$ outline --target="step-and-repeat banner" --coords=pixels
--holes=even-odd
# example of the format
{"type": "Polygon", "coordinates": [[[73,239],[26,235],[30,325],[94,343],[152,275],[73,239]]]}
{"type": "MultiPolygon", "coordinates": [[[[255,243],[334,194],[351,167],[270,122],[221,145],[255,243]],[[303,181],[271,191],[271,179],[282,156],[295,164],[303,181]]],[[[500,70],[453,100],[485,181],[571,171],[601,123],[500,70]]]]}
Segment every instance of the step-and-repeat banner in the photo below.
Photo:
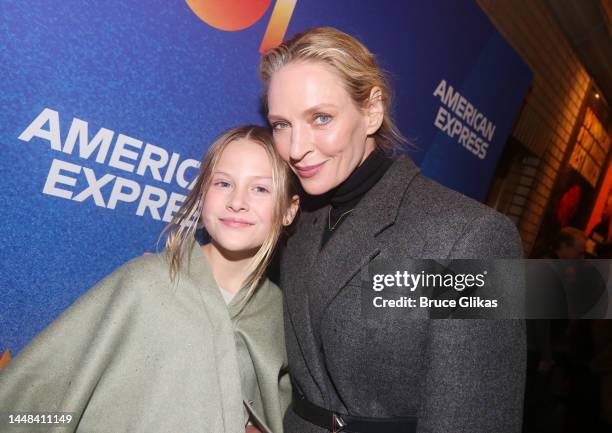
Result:
{"type": "Polygon", "coordinates": [[[91,0],[31,1],[6,1],[0,3],[0,212],[2,223],[2,258],[0,310],[0,355],[13,355],[92,285],[130,258],[155,249],[159,233],[181,203],[199,168],[198,162],[210,142],[225,128],[244,123],[265,123],[259,111],[260,83],[256,74],[260,52],[299,31],[316,26],[334,26],[359,38],[376,54],[381,64],[391,75],[396,93],[395,113],[399,127],[413,144],[410,154],[426,174],[455,189],[482,201],[485,197],[501,151],[517,115],[531,77],[530,70],[496,30],[475,2],[466,0],[409,1],[193,0],[182,2],[155,0],[95,1],[91,0]]]}

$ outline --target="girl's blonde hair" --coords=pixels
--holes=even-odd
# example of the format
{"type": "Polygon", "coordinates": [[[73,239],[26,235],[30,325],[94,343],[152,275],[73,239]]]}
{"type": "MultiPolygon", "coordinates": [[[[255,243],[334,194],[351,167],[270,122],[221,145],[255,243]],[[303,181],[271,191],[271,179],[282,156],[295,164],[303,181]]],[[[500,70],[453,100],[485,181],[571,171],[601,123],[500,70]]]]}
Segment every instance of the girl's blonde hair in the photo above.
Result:
{"type": "Polygon", "coordinates": [[[289,63],[299,61],[318,61],[332,67],[341,79],[346,89],[358,107],[365,108],[370,98],[371,91],[375,86],[381,89],[380,97],[384,108],[384,115],[382,125],[374,135],[376,146],[390,153],[400,150],[406,140],[395,125],[391,116],[392,92],[387,75],[378,65],[373,54],[361,43],[353,37],[339,30],[329,27],[318,27],[298,34],[276,47],[264,53],[260,61],[259,74],[265,86],[263,100],[266,107],[267,94],[270,81],[274,73],[289,63]]]}
{"type": "Polygon", "coordinates": [[[244,139],[257,143],[266,151],[272,167],[272,181],[273,185],[272,198],[274,202],[273,222],[270,233],[253,258],[251,263],[249,276],[243,285],[249,285],[249,291],[253,291],[265,273],[267,267],[273,255],[276,244],[282,232],[286,213],[289,208],[294,191],[292,175],[288,166],[278,155],[274,149],[271,133],[267,128],[253,125],[245,125],[228,130],[215,140],[209,148],[203,158],[198,176],[194,186],[188,194],[184,202],[168,225],[162,233],[167,233],[165,250],[170,266],[170,275],[174,281],[180,270],[181,262],[185,253],[190,250],[187,245],[194,241],[196,229],[203,224],[200,220],[201,216],[202,202],[211,183],[212,175],[224,151],[229,144],[237,140],[244,139]]]}

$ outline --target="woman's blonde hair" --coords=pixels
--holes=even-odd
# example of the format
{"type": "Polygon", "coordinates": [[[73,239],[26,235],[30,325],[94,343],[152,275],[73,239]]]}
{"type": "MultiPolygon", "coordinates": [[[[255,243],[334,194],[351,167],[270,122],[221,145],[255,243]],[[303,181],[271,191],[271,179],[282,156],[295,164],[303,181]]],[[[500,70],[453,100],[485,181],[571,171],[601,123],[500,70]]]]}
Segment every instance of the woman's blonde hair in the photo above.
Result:
{"type": "Polygon", "coordinates": [[[298,34],[276,47],[264,53],[260,61],[259,73],[265,87],[263,99],[265,107],[269,84],[273,74],[287,64],[297,61],[318,61],[332,67],[341,79],[356,105],[362,108],[366,106],[370,98],[371,90],[375,87],[380,88],[381,93],[380,97],[384,108],[384,115],[382,125],[374,135],[376,146],[390,153],[400,150],[406,140],[395,125],[391,116],[392,92],[387,75],[378,65],[373,54],[361,43],[353,37],[339,30],[329,27],[318,27],[298,34]]]}
{"type": "Polygon", "coordinates": [[[251,261],[250,272],[244,284],[249,286],[249,291],[253,290],[262,278],[273,255],[276,244],[283,230],[285,216],[289,208],[294,191],[292,174],[288,166],[275,151],[269,129],[260,126],[246,125],[229,129],[214,141],[207,151],[203,158],[198,176],[194,186],[188,194],[184,202],[162,234],[167,234],[165,250],[170,266],[170,274],[173,281],[178,274],[184,254],[191,249],[186,247],[194,242],[196,229],[202,225],[200,218],[203,200],[211,183],[212,175],[224,151],[230,143],[242,139],[248,140],[259,144],[266,151],[272,167],[272,196],[274,203],[272,230],[251,261]]]}

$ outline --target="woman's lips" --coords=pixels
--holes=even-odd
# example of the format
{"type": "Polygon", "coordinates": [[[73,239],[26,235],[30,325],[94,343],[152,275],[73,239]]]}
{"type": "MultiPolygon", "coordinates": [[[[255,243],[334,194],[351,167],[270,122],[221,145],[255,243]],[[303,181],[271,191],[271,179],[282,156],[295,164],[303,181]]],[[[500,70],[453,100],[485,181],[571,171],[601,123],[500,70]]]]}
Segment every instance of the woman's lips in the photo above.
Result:
{"type": "Polygon", "coordinates": [[[248,221],[240,219],[234,218],[220,218],[221,223],[225,225],[226,226],[234,228],[243,228],[252,226],[253,224],[248,221]]]}
{"type": "Polygon", "coordinates": [[[294,166],[299,177],[304,178],[309,178],[314,176],[321,170],[323,166],[327,161],[324,161],[318,164],[305,166],[294,166]]]}

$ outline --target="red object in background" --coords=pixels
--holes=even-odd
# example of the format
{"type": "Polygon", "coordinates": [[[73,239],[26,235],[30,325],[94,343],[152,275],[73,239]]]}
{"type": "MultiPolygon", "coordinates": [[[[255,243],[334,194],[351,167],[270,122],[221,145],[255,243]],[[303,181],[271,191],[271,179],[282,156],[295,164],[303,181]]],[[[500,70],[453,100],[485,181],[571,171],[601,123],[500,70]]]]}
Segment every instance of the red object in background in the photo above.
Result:
{"type": "MultiPolygon", "coordinates": [[[[272,0],[186,0],[187,6],[203,21],[214,28],[225,31],[237,31],[245,29],[259,21],[268,9],[272,0]]],[[[297,2],[297,0],[277,0],[258,51],[262,53],[280,44],[283,40],[297,2]]]]}
{"type": "Polygon", "coordinates": [[[197,16],[209,25],[220,30],[229,31],[235,31],[242,30],[251,26],[261,18],[271,4],[271,0],[187,0],[187,4],[197,16]]]}
{"type": "Polygon", "coordinates": [[[0,370],[6,367],[6,366],[11,359],[10,351],[7,348],[0,358],[0,370]]]}
{"type": "Polygon", "coordinates": [[[561,228],[568,226],[571,220],[576,213],[577,212],[581,197],[581,189],[579,185],[574,185],[567,191],[562,196],[557,207],[556,214],[557,220],[561,228]]]}
{"type": "MultiPolygon", "coordinates": [[[[587,233],[591,233],[594,228],[605,218],[605,214],[612,217],[612,197],[611,193],[612,189],[612,164],[609,164],[606,171],[606,175],[603,182],[597,197],[595,204],[585,231],[587,233]]],[[[608,228],[608,238],[604,240],[609,242],[612,234],[612,218],[610,218],[610,224],[608,228]]]]}

